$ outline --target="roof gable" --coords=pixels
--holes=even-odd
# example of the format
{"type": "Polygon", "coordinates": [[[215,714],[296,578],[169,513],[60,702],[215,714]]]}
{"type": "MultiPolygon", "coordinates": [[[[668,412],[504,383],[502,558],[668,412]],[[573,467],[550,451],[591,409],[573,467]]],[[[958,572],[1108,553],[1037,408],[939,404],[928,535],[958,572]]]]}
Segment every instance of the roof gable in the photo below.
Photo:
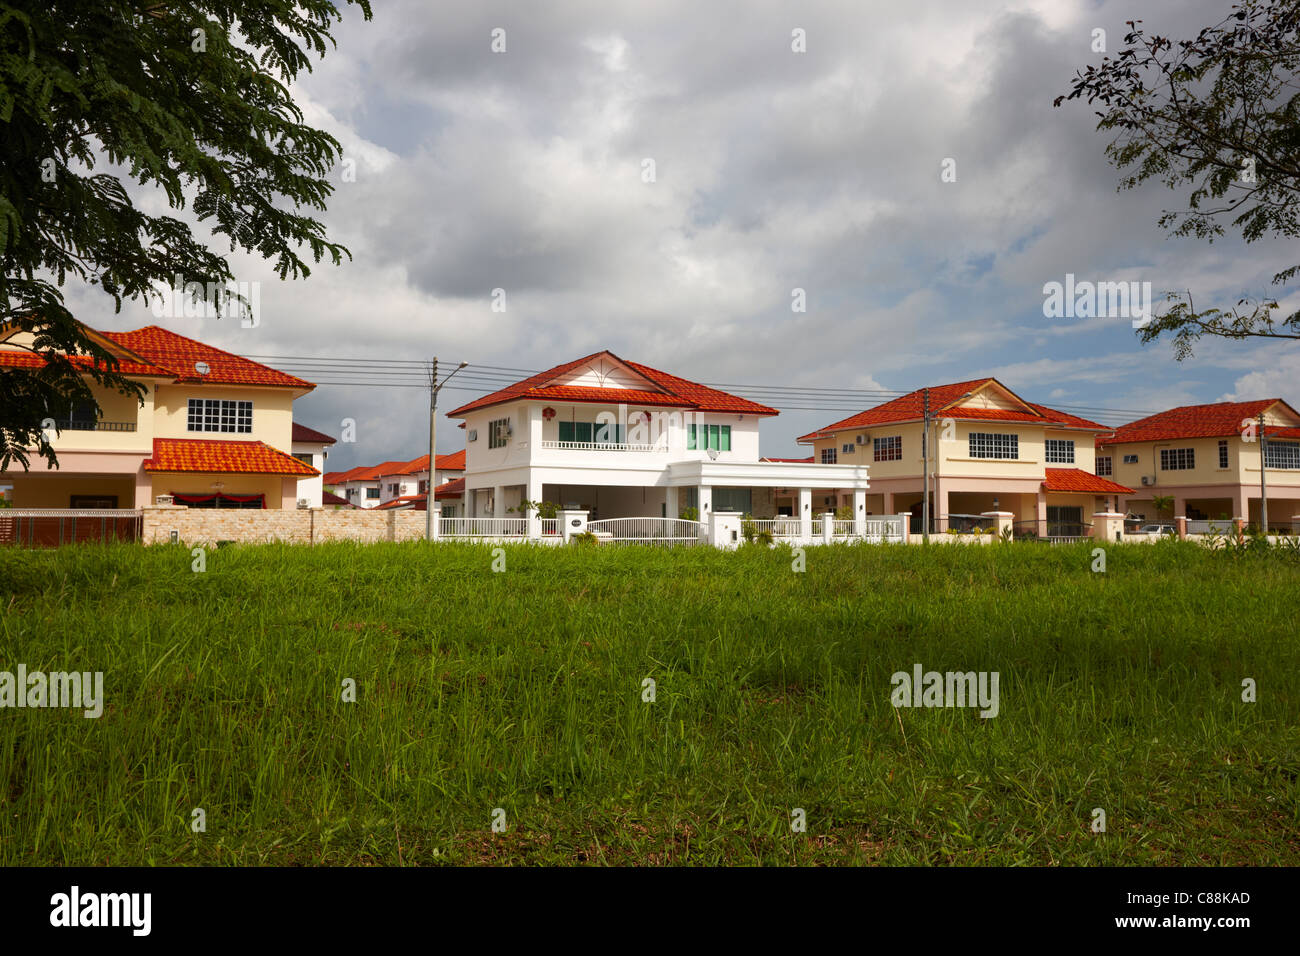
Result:
{"type": "Polygon", "coordinates": [[[1265,417],[1266,434],[1285,434],[1300,425],[1300,414],[1282,399],[1270,398],[1244,402],[1225,402],[1177,407],[1129,423],[1098,439],[1099,446],[1138,442],[1202,438],[1234,437],[1243,433],[1245,421],[1256,422],[1261,412],[1265,417]]]}
{"type": "Polygon", "coordinates": [[[157,326],[148,326],[131,332],[103,333],[112,341],[138,354],[152,364],[168,371],[178,382],[200,384],[251,385],[312,390],[315,384],[157,326]],[[195,366],[200,362],[207,364],[208,372],[202,375],[195,366]]]}

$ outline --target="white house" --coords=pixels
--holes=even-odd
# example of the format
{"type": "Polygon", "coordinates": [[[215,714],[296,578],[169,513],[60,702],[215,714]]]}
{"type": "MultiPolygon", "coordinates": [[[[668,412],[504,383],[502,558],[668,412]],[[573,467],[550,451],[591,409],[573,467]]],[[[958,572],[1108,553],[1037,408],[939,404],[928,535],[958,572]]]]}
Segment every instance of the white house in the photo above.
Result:
{"type": "Polygon", "coordinates": [[[683,517],[689,507],[706,523],[711,512],[734,511],[761,517],[777,517],[779,493],[790,495],[786,513],[812,525],[815,492],[846,488],[852,496],[854,521],[866,517],[867,466],[764,460],[759,453],[759,424],[762,418],[779,414],[775,409],[665,373],[603,351],[552,368],[452,410],[447,416],[464,420],[466,435],[464,514],[473,517],[508,517],[524,502],[552,502],[561,508],[588,511],[591,520],[624,517],[683,517]]]}
{"type": "Polygon", "coordinates": [[[319,474],[312,477],[300,479],[297,484],[298,501],[300,505],[305,501],[307,507],[318,508],[322,506],[323,496],[323,480],[324,466],[328,448],[334,444],[334,440],[329,436],[294,421],[292,425],[291,448],[293,457],[315,468],[319,474]]]}

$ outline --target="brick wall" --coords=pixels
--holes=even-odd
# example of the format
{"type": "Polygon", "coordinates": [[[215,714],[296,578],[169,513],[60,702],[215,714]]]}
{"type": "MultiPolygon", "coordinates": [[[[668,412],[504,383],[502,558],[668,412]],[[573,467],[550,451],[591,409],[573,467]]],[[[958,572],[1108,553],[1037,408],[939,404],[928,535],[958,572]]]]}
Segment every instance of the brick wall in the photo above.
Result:
{"type": "Polygon", "coordinates": [[[187,544],[214,544],[219,541],[234,541],[244,543],[265,543],[277,541],[307,544],[327,541],[350,540],[362,542],[398,541],[424,538],[426,513],[414,511],[370,511],[358,509],[266,509],[196,509],[174,506],[150,506],[143,509],[142,543],[169,543],[172,531],[176,531],[180,542],[187,544]]]}

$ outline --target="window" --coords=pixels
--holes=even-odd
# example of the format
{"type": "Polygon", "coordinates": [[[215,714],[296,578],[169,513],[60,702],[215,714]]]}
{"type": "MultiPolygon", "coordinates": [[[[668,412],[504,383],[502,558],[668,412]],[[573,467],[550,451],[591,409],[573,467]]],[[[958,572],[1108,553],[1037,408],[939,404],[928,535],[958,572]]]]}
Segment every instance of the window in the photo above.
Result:
{"type": "Polygon", "coordinates": [[[888,461],[901,460],[902,456],[901,449],[901,436],[886,436],[884,437],[873,438],[873,457],[875,461],[888,461]]]}
{"type": "Polygon", "coordinates": [[[1221,469],[1227,469],[1229,466],[1228,440],[1220,440],[1218,443],[1218,467],[1221,469]]]}
{"type": "Polygon", "coordinates": [[[1113,461],[1110,456],[1100,456],[1096,458],[1096,467],[1095,471],[1098,476],[1108,477],[1112,475],[1113,471],[1112,467],[1113,461]]]}
{"type": "Polygon", "coordinates": [[[844,443],[841,450],[843,454],[854,454],[856,446],[852,443],[844,443]]]}
{"type": "Polygon", "coordinates": [[[187,429],[191,432],[210,432],[247,434],[252,432],[252,419],[253,405],[252,401],[204,399],[189,399],[187,429]]]}
{"type": "Polygon", "coordinates": [[[969,457],[974,458],[997,459],[1018,459],[1018,434],[972,432],[969,436],[969,457]]]}
{"type": "Polygon", "coordinates": [[[625,426],[608,423],[574,422],[559,422],[559,442],[609,444],[622,444],[625,440],[625,426]]]}
{"type": "Polygon", "coordinates": [[[1137,454],[1127,454],[1122,457],[1123,464],[1138,464],[1139,458],[1137,454]]]}
{"type": "Polygon", "coordinates": [[[752,513],[752,503],[751,488],[741,488],[714,487],[713,492],[713,502],[712,507],[714,512],[738,512],[742,514],[752,513]]]}
{"type": "Polygon", "coordinates": [[[731,451],[731,425],[687,425],[687,450],[703,450],[712,449],[722,451],[731,451]]]}
{"type": "Polygon", "coordinates": [[[417,489],[418,487],[417,494],[426,494],[428,487],[428,480],[420,480],[419,479],[417,489]]]}
{"type": "Polygon", "coordinates": [[[369,500],[378,500],[381,496],[381,489],[378,487],[370,487],[365,489],[366,493],[366,498],[369,500]]]}
{"type": "Polygon", "coordinates": [[[1047,439],[1045,443],[1045,459],[1047,463],[1066,463],[1073,464],[1075,460],[1075,440],[1047,439]]]}
{"type": "Polygon", "coordinates": [[[509,419],[492,420],[489,424],[489,448],[498,448],[503,447],[507,444],[509,432],[509,419]]]}
{"type": "Polygon", "coordinates": [[[296,453],[292,456],[310,466],[314,466],[313,455],[312,453],[296,453]]]}
{"type": "Polygon", "coordinates": [[[1288,442],[1269,440],[1265,446],[1265,463],[1267,468],[1280,469],[1300,469],[1300,442],[1288,442]]]}
{"type": "Polygon", "coordinates": [[[1160,451],[1161,470],[1190,470],[1195,468],[1194,448],[1182,448],[1172,449],[1163,447],[1160,451]]]}
{"type": "Polygon", "coordinates": [[[820,456],[820,463],[825,464],[837,464],[837,450],[834,448],[821,449],[820,456]]]}
{"type": "Polygon", "coordinates": [[[400,491],[400,484],[396,483],[389,483],[388,490],[390,495],[398,495],[400,491]]]}

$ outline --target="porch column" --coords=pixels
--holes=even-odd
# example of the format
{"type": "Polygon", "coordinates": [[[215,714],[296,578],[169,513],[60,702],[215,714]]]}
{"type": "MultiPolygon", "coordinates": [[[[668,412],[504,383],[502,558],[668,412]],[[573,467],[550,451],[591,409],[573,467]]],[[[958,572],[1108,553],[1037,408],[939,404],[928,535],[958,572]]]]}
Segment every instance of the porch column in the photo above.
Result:
{"type": "Polygon", "coordinates": [[[894,503],[894,493],[890,491],[884,491],[883,495],[882,514],[887,515],[895,514],[894,503]]]}
{"type": "Polygon", "coordinates": [[[504,503],[505,499],[504,490],[504,486],[497,486],[493,487],[493,517],[502,518],[506,516],[504,503]]]}
{"type": "Polygon", "coordinates": [[[932,519],[934,523],[935,533],[945,532],[949,526],[948,517],[949,512],[947,487],[939,477],[935,476],[933,486],[934,501],[932,519]]]}
{"type": "Polygon", "coordinates": [[[698,520],[707,524],[713,511],[712,498],[712,486],[701,485],[698,489],[698,495],[697,495],[699,515],[698,520]]]}
{"type": "MultiPolygon", "coordinates": [[[[527,479],[525,496],[529,502],[540,503],[543,494],[541,478],[530,468],[527,479]]],[[[541,538],[542,524],[540,514],[535,506],[527,510],[527,535],[530,540],[537,540],[541,538]]]]}
{"type": "Polygon", "coordinates": [[[1046,491],[1040,488],[1037,494],[1036,519],[1036,533],[1041,536],[1046,536],[1047,532],[1047,498],[1046,491]]]}
{"type": "Polygon", "coordinates": [[[133,508],[138,509],[155,504],[151,499],[152,491],[152,476],[141,467],[137,471],[135,476],[134,499],[133,508]]]}
{"type": "Polygon", "coordinates": [[[1175,518],[1181,517],[1186,518],[1186,500],[1183,496],[1175,494],[1173,506],[1173,514],[1175,518]]]}
{"type": "Polygon", "coordinates": [[[677,487],[669,487],[665,489],[665,502],[666,506],[665,513],[668,519],[679,519],[679,493],[677,487]]]}
{"type": "Polygon", "coordinates": [[[798,512],[797,516],[800,522],[800,540],[804,543],[811,541],[813,532],[813,518],[811,510],[812,489],[808,487],[801,487],[798,491],[798,512]]]}
{"type": "Polygon", "coordinates": [[[865,489],[854,489],[853,494],[853,532],[856,539],[865,536],[866,530],[866,522],[865,505],[866,493],[865,489]]]}
{"type": "Polygon", "coordinates": [[[1247,523],[1249,523],[1249,510],[1250,490],[1248,486],[1244,485],[1238,485],[1233,500],[1235,511],[1233,518],[1241,518],[1247,523]]]}

